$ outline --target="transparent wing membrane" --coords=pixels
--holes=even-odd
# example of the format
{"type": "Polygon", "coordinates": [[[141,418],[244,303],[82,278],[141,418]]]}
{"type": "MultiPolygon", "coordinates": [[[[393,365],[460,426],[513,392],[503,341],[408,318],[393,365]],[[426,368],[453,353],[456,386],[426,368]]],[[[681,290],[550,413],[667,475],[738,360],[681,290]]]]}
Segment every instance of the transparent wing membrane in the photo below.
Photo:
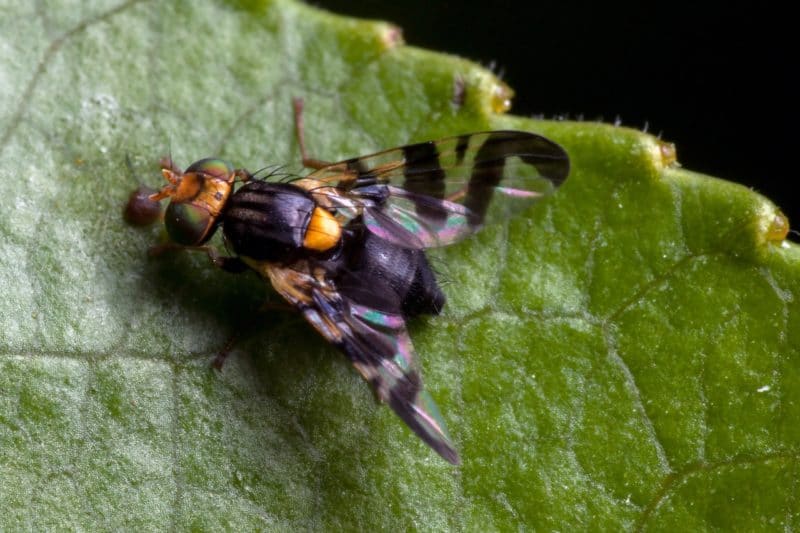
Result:
{"type": "Polygon", "coordinates": [[[473,233],[485,222],[495,192],[526,205],[551,193],[564,181],[569,171],[568,156],[560,146],[537,134],[515,131],[495,131],[470,134],[406,146],[333,164],[314,172],[302,180],[312,194],[322,197],[333,197],[329,201],[345,220],[363,215],[371,231],[399,245],[422,248],[451,244],[473,233]]]}

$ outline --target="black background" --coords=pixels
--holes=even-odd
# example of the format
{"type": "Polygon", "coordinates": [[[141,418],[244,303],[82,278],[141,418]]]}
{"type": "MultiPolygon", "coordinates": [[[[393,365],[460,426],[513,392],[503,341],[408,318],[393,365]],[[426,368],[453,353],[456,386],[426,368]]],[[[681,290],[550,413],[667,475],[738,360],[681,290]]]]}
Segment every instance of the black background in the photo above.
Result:
{"type": "Polygon", "coordinates": [[[465,3],[446,1],[324,0],[314,4],[338,13],[392,21],[402,27],[407,44],[458,54],[487,65],[493,62],[516,92],[512,112],[516,114],[538,114],[612,122],[619,118],[623,125],[647,130],[677,144],[679,162],[689,169],[742,183],[773,199],[794,223],[800,223],[800,202],[795,194],[796,176],[795,142],[788,126],[797,116],[789,71],[797,69],[799,24],[792,28],[790,14],[777,11],[767,4],[703,3],[690,6],[667,2],[573,4],[569,3],[492,1],[465,3]]]}

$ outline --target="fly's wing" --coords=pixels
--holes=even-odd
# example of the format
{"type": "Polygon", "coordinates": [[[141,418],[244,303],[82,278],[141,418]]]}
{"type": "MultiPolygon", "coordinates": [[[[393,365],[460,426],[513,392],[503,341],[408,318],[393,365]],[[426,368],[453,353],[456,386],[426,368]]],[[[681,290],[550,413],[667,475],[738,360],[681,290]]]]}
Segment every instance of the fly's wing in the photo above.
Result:
{"type": "Polygon", "coordinates": [[[338,293],[335,286],[325,278],[324,271],[315,269],[306,261],[299,261],[289,267],[267,264],[264,269],[273,286],[288,302],[301,311],[305,318],[325,339],[345,353],[357,370],[373,388],[380,399],[389,405],[420,438],[450,463],[459,465],[459,458],[437,406],[430,395],[424,390],[420,375],[414,363],[414,350],[402,315],[369,308],[351,302],[338,293]]]}
{"type": "Polygon", "coordinates": [[[451,244],[477,231],[486,219],[491,201],[495,193],[529,202],[550,194],[565,180],[569,172],[568,154],[557,144],[534,133],[515,131],[490,131],[414,144],[348,160],[325,167],[300,180],[298,184],[311,192],[322,204],[337,211],[343,222],[360,215],[371,232],[398,245],[418,249],[451,244]]]}

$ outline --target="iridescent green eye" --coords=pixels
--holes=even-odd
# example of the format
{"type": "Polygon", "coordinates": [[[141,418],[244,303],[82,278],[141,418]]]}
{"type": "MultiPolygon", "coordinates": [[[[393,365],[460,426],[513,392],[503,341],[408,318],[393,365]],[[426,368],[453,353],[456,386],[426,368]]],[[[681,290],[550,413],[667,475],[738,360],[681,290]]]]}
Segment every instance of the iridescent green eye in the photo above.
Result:
{"type": "Polygon", "coordinates": [[[206,209],[191,203],[179,203],[171,202],[166,210],[164,220],[165,226],[170,239],[176,243],[187,246],[195,246],[203,244],[211,234],[210,230],[214,224],[214,219],[206,209]]]}
{"type": "Polygon", "coordinates": [[[231,164],[224,160],[216,158],[205,158],[197,161],[190,165],[184,172],[184,174],[191,173],[202,173],[216,178],[225,179],[233,173],[233,168],[231,164]]]}

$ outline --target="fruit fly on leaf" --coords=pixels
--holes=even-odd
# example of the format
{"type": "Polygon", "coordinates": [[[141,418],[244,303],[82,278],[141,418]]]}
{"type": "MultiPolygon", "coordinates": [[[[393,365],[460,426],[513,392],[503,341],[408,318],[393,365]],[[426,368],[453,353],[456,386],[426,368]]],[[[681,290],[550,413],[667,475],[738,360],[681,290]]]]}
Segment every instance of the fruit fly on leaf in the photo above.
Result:
{"type": "Polygon", "coordinates": [[[423,386],[405,321],[420,314],[438,315],[446,301],[423,250],[452,244],[476,232],[485,221],[493,197],[499,195],[527,203],[552,192],[569,174],[568,156],[560,146],[541,136],[523,131],[487,131],[413,144],[332,164],[306,157],[302,132],[302,101],[295,99],[295,118],[304,167],[316,169],[305,177],[279,181],[258,178],[217,158],[201,159],[182,171],[168,160],[161,170],[168,183],[151,200],[170,199],[163,220],[172,243],[158,248],[183,248],[205,251],[215,265],[230,272],[256,271],[330,343],[342,351],[372,388],[419,437],[445,459],[454,464],[461,462],[436,405],[423,386]],[[230,255],[224,256],[205,244],[220,226],[230,255]]]}

